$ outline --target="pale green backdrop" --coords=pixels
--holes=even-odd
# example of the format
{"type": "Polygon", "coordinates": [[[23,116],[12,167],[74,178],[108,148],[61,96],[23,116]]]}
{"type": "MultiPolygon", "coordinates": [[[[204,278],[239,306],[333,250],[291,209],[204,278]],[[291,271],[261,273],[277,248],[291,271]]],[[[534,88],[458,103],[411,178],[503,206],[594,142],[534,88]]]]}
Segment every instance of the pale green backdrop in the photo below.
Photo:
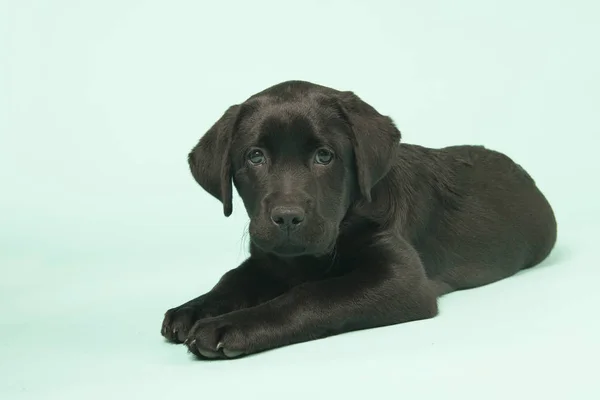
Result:
{"type": "Polygon", "coordinates": [[[230,399],[413,399],[600,398],[595,361],[599,355],[598,235],[599,207],[600,5],[595,1],[465,1],[149,1],[1,0],[0,11],[0,399],[230,399]],[[231,219],[223,218],[220,204],[196,185],[185,164],[187,152],[227,107],[268,86],[289,79],[302,79],[354,92],[395,120],[407,142],[436,147],[453,144],[481,144],[506,152],[530,172],[553,204],[559,221],[559,243],[551,258],[541,267],[486,288],[453,294],[441,300],[441,315],[433,320],[355,333],[299,345],[232,362],[197,362],[182,347],[165,344],[159,333],[163,311],[209,289],[220,275],[244,258],[246,217],[238,198],[231,219]]]}

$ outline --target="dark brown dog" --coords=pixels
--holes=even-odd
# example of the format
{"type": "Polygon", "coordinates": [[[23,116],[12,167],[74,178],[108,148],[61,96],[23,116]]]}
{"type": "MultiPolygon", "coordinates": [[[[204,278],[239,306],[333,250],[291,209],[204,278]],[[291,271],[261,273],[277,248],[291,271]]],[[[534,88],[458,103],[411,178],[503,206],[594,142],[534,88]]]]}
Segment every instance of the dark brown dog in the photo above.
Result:
{"type": "Polygon", "coordinates": [[[232,214],[232,181],[250,217],[250,257],[240,266],[226,273],[211,291],[166,313],[161,332],[170,341],[184,342],[195,355],[208,358],[230,358],[345,332],[434,317],[437,313],[437,298],[447,292],[487,285],[545,260],[556,242],[556,221],[551,207],[530,176],[507,156],[480,146],[461,146],[433,149],[400,143],[400,133],[390,118],[383,116],[351,92],[342,92],[306,82],[292,81],[279,84],[249,98],[244,104],[231,106],[199,142],[188,157],[191,171],[198,184],[223,203],[225,216],[232,214]]]}

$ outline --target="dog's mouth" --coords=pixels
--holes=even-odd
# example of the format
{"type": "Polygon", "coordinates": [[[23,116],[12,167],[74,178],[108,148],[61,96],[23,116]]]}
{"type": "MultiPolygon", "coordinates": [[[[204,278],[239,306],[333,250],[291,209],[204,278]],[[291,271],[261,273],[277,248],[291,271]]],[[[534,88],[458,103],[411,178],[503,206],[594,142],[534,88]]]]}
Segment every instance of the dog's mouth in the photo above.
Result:
{"type": "Polygon", "coordinates": [[[322,255],[327,252],[326,250],[314,245],[296,243],[290,240],[278,242],[279,243],[265,242],[260,240],[252,239],[252,241],[258,248],[266,253],[269,253],[281,257],[289,258],[303,256],[311,256],[322,255]]]}
{"type": "Polygon", "coordinates": [[[294,230],[286,232],[279,229],[265,229],[261,223],[251,221],[249,229],[251,242],[262,252],[271,254],[282,257],[317,256],[327,255],[335,244],[331,239],[332,235],[326,230],[324,226],[318,225],[309,226],[301,230],[294,230]]]}
{"type": "Polygon", "coordinates": [[[309,254],[308,246],[289,243],[283,244],[277,245],[270,249],[270,252],[278,256],[285,257],[296,257],[309,254]]]}
{"type": "Polygon", "coordinates": [[[306,244],[298,243],[288,239],[286,240],[273,241],[269,240],[262,240],[255,237],[251,237],[253,244],[266,253],[268,253],[283,257],[295,257],[308,254],[310,253],[310,246],[306,244]]]}

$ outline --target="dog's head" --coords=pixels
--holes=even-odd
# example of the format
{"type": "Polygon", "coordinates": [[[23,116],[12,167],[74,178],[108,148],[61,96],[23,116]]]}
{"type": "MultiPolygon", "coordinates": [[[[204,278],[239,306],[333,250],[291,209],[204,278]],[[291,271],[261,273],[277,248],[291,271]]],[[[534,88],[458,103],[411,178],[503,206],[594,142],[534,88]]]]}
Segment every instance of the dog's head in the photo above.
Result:
{"type": "Polygon", "coordinates": [[[200,140],[189,155],[188,160],[194,178],[207,191],[222,202],[225,216],[232,213],[232,181],[241,197],[250,218],[250,236],[254,245],[264,251],[281,256],[322,255],[332,250],[338,235],[340,225],[351,205],[359,199],[371,202],[371,190],[388,172],[401,135],[390,118],[382,115],[351,92],[343,92],[306,82],[290,81],[273,86],[251,97],[242,104],[231,106],[200,140]]]}

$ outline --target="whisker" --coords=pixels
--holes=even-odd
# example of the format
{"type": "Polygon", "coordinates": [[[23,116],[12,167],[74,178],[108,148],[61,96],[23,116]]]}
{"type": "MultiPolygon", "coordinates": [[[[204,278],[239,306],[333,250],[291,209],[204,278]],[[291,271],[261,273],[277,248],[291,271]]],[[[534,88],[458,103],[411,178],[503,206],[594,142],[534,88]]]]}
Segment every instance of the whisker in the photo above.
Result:
{"type": "Polygon", "coordinates": [[[238,255],[241,256],[244,251],[248,249],[249,245],[249,220],[245,225],[245,227],[240,240],[240,244],[239,251],[238,255]]]}

